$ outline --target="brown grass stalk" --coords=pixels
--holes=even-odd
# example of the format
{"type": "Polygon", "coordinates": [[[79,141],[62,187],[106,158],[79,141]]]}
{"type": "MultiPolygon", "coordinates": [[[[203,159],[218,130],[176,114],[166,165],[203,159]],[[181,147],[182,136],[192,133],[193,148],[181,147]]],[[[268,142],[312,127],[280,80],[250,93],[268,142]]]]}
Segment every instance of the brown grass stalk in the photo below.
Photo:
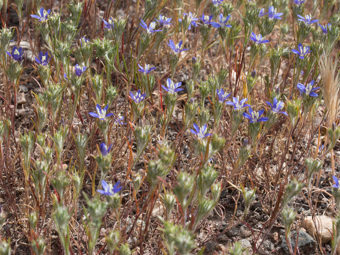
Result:
{"type": "MultiPolygon", "coordinates": [[[[331,56],[324,53],[321,57],[319,63],[320,74],[322,79],[322,87],[324,96],[324,100],[327,110],[327,128],[331,128],[334,122],[335,125],[339,111],[339,94],[340,80],[339,73],[337,73],[337,61],[333,60],[331,56]]],[[[332,174],[335,175],[335,163],[333,149],[331,152],[331,158],[332,174]]]]}
{"type": "Polygon", "coordinates": [[[319,63],[320,70],[320,74],[322,79],[322,86],[324,97],[325,104],[327,109],[327,128],[331,128],[332,124],[336,122],[337,115],[339,112],[339,92],[340,80],[339,73],[337,73],[337,61],[332,59],[332,57],[327,55],[324,53],[321,57],[319,63]]]}

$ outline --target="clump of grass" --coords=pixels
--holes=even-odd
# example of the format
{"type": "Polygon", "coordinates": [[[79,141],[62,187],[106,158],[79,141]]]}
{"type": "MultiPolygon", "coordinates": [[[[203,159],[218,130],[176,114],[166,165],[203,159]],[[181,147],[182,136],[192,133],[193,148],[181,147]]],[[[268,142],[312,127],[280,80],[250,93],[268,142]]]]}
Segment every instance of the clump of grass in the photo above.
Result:
{"type": "Polygon", "coordinates": [[[323,87],[323,93],[325,105],[327,109],[327,127],[330,128],[335,123],[336,123],[340,108],[339,107],[339,96],[340,80],[340,76],[338,72],[338,61],[333,59],[331,56],[325,53],[320,57],[319,64],[319,69],[322,80],[323,87]]]}

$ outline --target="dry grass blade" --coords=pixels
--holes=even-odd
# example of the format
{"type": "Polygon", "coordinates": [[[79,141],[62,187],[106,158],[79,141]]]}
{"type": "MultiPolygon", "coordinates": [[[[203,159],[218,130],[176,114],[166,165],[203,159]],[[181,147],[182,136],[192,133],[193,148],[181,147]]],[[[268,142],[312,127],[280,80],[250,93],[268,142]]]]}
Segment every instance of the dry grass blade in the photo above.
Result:
{"type": "Polygon", "coordinates": [[[340,80],[339,73],[337,73],[337,61],[334,61],[329,55],[323,54],[320,59],[319,64],[320,70],[320,74],[322,79],[324,99],[328,114],[327,119],[327,127],[330,128],[332,124],[336,122],[337,115],[339,112],[339,92],[340,80]]]}

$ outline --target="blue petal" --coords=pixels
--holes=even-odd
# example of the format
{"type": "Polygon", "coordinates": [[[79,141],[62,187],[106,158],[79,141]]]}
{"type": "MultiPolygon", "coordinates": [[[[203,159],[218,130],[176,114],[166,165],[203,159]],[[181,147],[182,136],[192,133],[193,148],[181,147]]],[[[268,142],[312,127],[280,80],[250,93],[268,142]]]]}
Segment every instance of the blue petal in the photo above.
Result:
{"type": "Polygon", "coordinates": [[[122,188],[122,186],[119,186],[120,184],[119,180],[114,186],[112,190],[113,190],[113,193],[118,193],[122,188]]]}
{"type": "Polygon", "coordinates": [[[100,150],[103,156],[106,156],[108,153],[107,147],[105,143],[103,141],[100,145],[100,150]]]}
{"type": "Polygon", "coordinates": [[[198,131],[199,133],[200,129],[196,123],[194,123],[193,126],[195,129],[197,133],[198,131]]]}
{"type": "Polygon", "coordinates": [[[243,114],[244,118],[245,116],[246,118],[251,120],[252,118],[248,113],[244,112],[243,114]]]}
{"type": "Polygon", "coordinates": [[[97,192],[99,192],[101,194],[106,195],[106,192],[103,190],[99,190],[98,188],[97,192]]]}
{"type": "Polygon", "coordinates": [[[161,86],[164,90],[168,92],[169,91],[168,88],[162,85],[161,86]]]}
{"type": "Polygon", "coordinates": [[[294,53],[299,55],[300,53],[298,50],[294,49],[290,50],[294,53]]]}
{"type": "Polygon", "coordinates": [[[134,100],[135,96],[133,92],[130,91],[129,93],[131,98],[134,100]]]}
{"type": "Polygon", "coordinates": [[[99,115],[97,113],[91,112],[90,111],[89,115],[96,118],[99,118],[99,115]]]}
{"type": "Polygon", "coordinates": [[[197,132],[195,130],[191,129],[190,128],[191,133],[194,133],[192,134],[197,135],[197,132]]]}
{"type": "Polygon", "coordinates": [[[41,17],[37,15],[32,15],[34,14],[30,15],[31,17],[39,20],[41,19],[41,17]]]}
{"type": "Polygon", "coordinates": [[[261,117],[263,118],[259,118],[258,121],[258,122],[263,121],[267,121],[269,119],[266,117],[261,117]]]}
{"type": "Polygon", "coordinates": [[[298,83],[297,86],[298,90],[302,93],[305,93],[306,91],[306,89],[304,85],[300,83],[298,83]]]}
{"type": "Polygon", "coordinates": [[[333,179],[335,183],[333,186],[333,187],[338,188],[339,188],[339,181],[337,177],[335,176],[333,176],[333,179]]]}
{"type": "Polygon", "coordinates": [[[106,180],[102,180],[101,183],[104,191],[108,191],[107,190],[109,186],[105,181],[106,180]]]}
{"type": "Polygon", "coordinates": [[[97,103],[96,108],[97,111],[100,115],[102,110],[100,105],[98,104],[97,103]]]}

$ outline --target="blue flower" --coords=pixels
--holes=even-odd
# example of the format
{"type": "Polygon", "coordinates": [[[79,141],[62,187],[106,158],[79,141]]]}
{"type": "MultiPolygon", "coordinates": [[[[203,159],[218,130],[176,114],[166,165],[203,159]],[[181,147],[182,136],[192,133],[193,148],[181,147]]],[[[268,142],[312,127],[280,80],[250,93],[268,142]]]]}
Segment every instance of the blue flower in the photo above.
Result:
{"type": "Polygon", "coordinates": [[[130,96],[133,100],[134,102],[138,104],[139,103],[145,99],[146,95],[144,92],[143,95],[139,89],[138,91],[134,93],[130,91],[130,96]]]}
{"type": "Polygon", "coordinates": [[[223,103],[230,95],[230,93],[228,94],[222,89],[216,89],[216,91],[218,98],[219,102],[223,103]]]}
{"type": "Polygon", "coordinates": [[[305,86],[303,84],[299,83],[298,82],[297,87],[301,94],[305,94],[305,95],[313,97],[317,97],[319,95],[313,91],[315,91],[321,88],[319,87],[313,88],[314,82],[314,80],[313,80],[305,86]]]}
{"type": "Polygon", "coordinates": [[[207,124],[203,125],[203,127],[199,127],[198,125],[194,123],[193,125],[194,129],[190,129],[191,133],[192,133],[198,137],[198,139],[203,139],[209,136],[211,136],[211,134],[209,133],[207,133],[207,124]]]}
{"type": "Polygon", "coordinates": [[[305,23],[306,25],[310,25],[314,23],[318,22],[318,19],[314,19],[313,21],[313,17],[312,19],[311,15],[307,15],[304,17],[300,15],[297,15],[299,19],[298,20],[305,23]]]}
{"type": "Polygon", "coordinates": [[[240,101],[239,102],[239,97],[237,96],[238,97],[233,97],[233,101],[232,102],[230,101],[226,102],[227,106],[228,105],[234,106],[234,110],[238,110],[236,111],[243,109],[243,108],[251,105],[245,104],[246,100],[247,102],[247,98],[245,98],[240,101]]]}
{"type": "Polygon", "coordinates": [[[280,110],[282,110],[284,106],[284,103],[282,101],[278,101],[276,97],[273,100],[273,104],[267,101],[266,103],[270,106],[272,111],[275,113],[281,113],[287,116],[289,115],[285,112],[280,110]]]}
{"type": "Polygon", "coordinates": [[[109,154],[111,149],[112,149],[112,145],[111,144],[108,148],[107,146],[104,142],[100,144],[100,150],[102,155],[105,156],[109,154]]]}
{"type": "Polygon", "coordinates": [[[91,112],[88,114],[93,117],[98,118],[101,120],[105,120],[105,118],[112,116],[113,116],[113,113],[107,113],[108,108],[108,104],[105,108],[102,109],[100,105],[98,103],[96,106],[97,113],[91,112]]]}
{"type": "Polygon", "coordinates": [[[15,46],[14,46],[11,53],[7,51],[7,54],[13,58],[14,60],[18,61],[22,60],[23,56],[23,50],[20,46],[19,48],[15,46]]]}
{"type": "Polygon", "coordinates": [[[254,123],[267,121],[269,119],[266,117],[260,117],[264,112],[264,110],[263,109],[258,112],[252,110],[251,106],[248,107],[249,114],[245,112],[243,114],[244,117],[250,120],[250,123],[254,123]]]}
{"type": "Polygon", "coordinates": [[[339,189],[340,185],[339,187],[339,181],[337,177],[335,176],[333,176],[333,181],[334,179],[335,185],[334,183],[332,187],[339,189]]]}
{"type": "Polygon", "coordinates": [[[232,26],[226,23],[229,21],[230,17],[230,15],[226,16],[228,17],[224,17],[222,13],[218,15],[218,21],[216,22],[211,22],[211,25],[216,28],[225,27],[230,27],[232,26]]]}
{"type": "Polygon", "coordinates": [[[251,40],[253,41],[257,44],[261,44],[269,42],[269,40],[267,40],[263,39],[263,38],[261,34],[257,35],[253,32],[252,33],[250,37],[251,40]]]}
{"type": "Polygon", "coordinates": [[[124,121],[124,116],[123,116],[119,114],[117,118],[116,116],[115,122],[121,125],[122,125],[126,124],[122,121],[124,121]]]}
{"type": "Polygon", "coordinates": [[[260,9],[258,17],[262,17],[266,15],[268,13],[265,13],[265,9],[263,8],[261,9],[260,9]]]}
{"type": "Polygon", "coordinates": [[[145,64],[144,68],[140,65],[138,63],[138,65],[140,69],[138,71],[143,73],[148,74],[152,71],[156,69],[155,67],[151,67],[149,64],[145,64]]]}
{"type": "Polygon", "coordinates": [[[212,0],[212,4],[216,6],[220,6],[218,5],[222,4],[223,0],[212,0]]]}
{"type": "Polygon", "coordinates": [[[160,15],[159,16],[157,20],[161,26],[165,27],[169,27],[171,24],[171,22],[172,18],[167,18],[166,16],[160,15]]]}
{"type": "Polygon", "coordinates": [[[35,58],[35,61],[39,64],[45,66],[47,65],[50,59],[48,55],[48,52],[45,53],[45,54],[42,52],[40,52],[38,57],[35,58]]]}
{"type": "Polygon", "coordinates": [[[211,24],[211,21],[213,16],[212,15],[208,16],[210,15],[204,15],[204,12],[201,17],[201,20],[204,24],[209,25],[211,24]]]}
{"type": "Polygon", "coordinates": [[[320,24],[319,25],[319,26],[322,30],[323,33],[326,34],[329,32],[327,31],[331,31],[331,24],[329,23],[324,26],[320,24]]]}
{"type": "Polygon", "coordinates": [[[275,8],[273,7],[275,6],[270,6],[268,10],[268,14],[267,12],[269,19],[281,19],[281,16],[284,14],[282,13],[277,13],[275,8]]]}
{"type": "Polygon", "coordinates": [[[303,4],[305,1],[306,0],[294,0],[294,4],[299,5],[303,4]]]}
{"type": "Polygon", "coordinates": [[[147,25],[141,18],[140,25],[140,26],[146,30],[148,34],[149,34],[162,31],[163,30],[157,30],[155,29],[157,24],[155,21],[154,23],[154,21],[149,24],[149,26],[147,26],[147,25]]]}
{"type": "Polygon", "coordinates": [[[112,184],[107,184],[103,179],[101,183],[103,189],[101,190],[97,189],[99,190],[96,191],[103,195],[110,196],[112,196],[120,191],[122,188],[123,187],[119,186],[120,184],[119,180],[112,188],[112,184]]]}
{"type": "Polygon", "coordinates": [[[31,17],[37,19],[41,22],[43,22],[47,20],[49,15],[51,12],[51,10],[50,9],[46,11],[44,8],[40,8],[39,13],[38,11],[38,15],[33,15],[32,13],[31,17]]]}
{"type": "Polygon", "coordinates": [[[85,37],[87,36],[84,36],[79,39],[81,47],[85,46],[88,42],[89,43],[90,40],[87,38],[85,37]]]}
{"type": "Polygon", "coordinates": [[[83,72],[85,72],[87,68],[86,66],[79,66],[77,63],[75,66],[75,73],[77,76],[81,76],[83,72]]]}
{"type": "Polygon", "coordinates": [[[103,19],[102,19],[104,23],[104,28],[108,29],[109,30],[114,28],[114,21],[112,17],[110,17],[107,21],[103,19]]]}
{"type": "Polygon", "coordinates": [[[300,60],[301,59],[305,59],[304,58],[307,54],[311,52],[310,49],[311,48],[307,46],[305,47],[301,45],[303,44],[299,43],[298,46],[298,50],[294,49],[292,49],[292,52],[295,54],[299,55],[300,60]]]}
{"type": "Polygon", "coordinates": [[[171,94],[175,94],[176,92],[184,90],[182,88],[178,88],[181,86],[181,82],[175,83],[169,78],[168,78],[166,82],[167,84],[167,86],[166,87],[162,85],[162,88],[167,91],[167,92],[171,94]]]}
{"type": "Polygon", "coordinates": [[[168,45],[174,52],[175,53],[179,53],[183,51],[187,51],[189,49],[183,48],[182,49],[183,45],[183,41],[182,40],[177,44],[174,43],[173,40],[170,39],[168,45]]]}
{"type": "MultiPolygon", "coordinates": [[[[183,16],[186,17],[188,24],[189,22],[188,30],[191,30],[191,26],[193,26],[197,27],[199,25],[195,22],[199,20],[200,19],[196,18],[196,16],[190,12],[188,13],[184,13],[183,16]]],[[[182,20],[180,19],[179,21],[181,22],[182,20]]]]}

